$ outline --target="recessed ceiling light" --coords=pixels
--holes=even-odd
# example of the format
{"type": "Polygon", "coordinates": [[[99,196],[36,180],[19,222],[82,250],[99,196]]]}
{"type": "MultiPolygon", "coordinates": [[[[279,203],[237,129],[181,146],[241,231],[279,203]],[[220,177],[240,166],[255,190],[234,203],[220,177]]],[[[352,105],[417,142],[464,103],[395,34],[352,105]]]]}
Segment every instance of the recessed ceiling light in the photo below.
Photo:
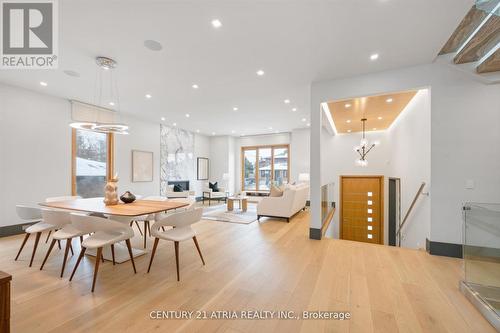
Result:
{"type": "Polygon", "coordinates": [[[196,84],[193,84],[192,87],[193,89],[197,89],[200,87],[196,84]]]}
{"type": "Polygon", "coordinates": [[[233,111],[238,111],[238,107],[233,107],[233,111]]]}
{"type": "Polygon", "coordinates": [[[351,123],[351,120],[346,120],[346,123],[351,123]]]}
{"type": "Polygon", "coordinates": [[[352,133],[351,132],[350,128],[349,130],[347,130],[348,133],[352,133]]]}
{"type": "Polygon", "coordinates": [[[292,108],[292,112],[296,112],[297,110],[297,108],[292,108]]]}
{"type": "Polygon", "coordinates": [[[219,19],[215,19],[211,21],[212,26],[215,28],[220,28],[222,25],[221,21],[219,19]]]}
{"type": "Polygon", "coordinates": [[[393,98],[389,98],[387,99],[386,100],[387,103],[392,103],[393,102],[393,98]]]}
{"type": "Polygon", "coordinates": [[[80,74],[78,72],[71,70],[64,70],[64,73],[69,76],[76,77],[80,77],[80,74]]]}
{"type": "Polygon", "coordinates": [[[109,102],[110,107],[111,106],[114,106],[116,104],[113,102],[109,102]]]}
{"type": "Polygon", "coordinates": [[[381,120],[384,118],[380,116],[376,119],[381,120]]]}
{"type": "Polygon", "coordinates": [[[214,132],[210,133],[213,135],[211,136],[215,136],[216,133],[214,132]]]}
{"type": "Polygon", "coordinates": [[[41,80],[39,84],[42,86],[46,87],[48,84],[46,82],[42,81],[41,80]]]}
{"type": "Polygon", "coordinates": [[[175,123],[171,124],[175,127],[176,125],[177,127],[177,123],[173,122],[175,123]]]}
{"type": "Polygon", "coordinates": [[[200,130],[198,129],[195,130],[197,131],[195,132],[200,133],[200,130]]]}
{"type": "Polygon", "coordinates": [[[307,127],[310,127],[312,125],[309,123],[307,123],[307,127]]]}
{"type": "Polygon", "coordinates": [[[191,117],[190,116],[190,114],[186,113],[185,116],[187,118],[191,117]]]}
{"type": "Polygon", "coordinates": [[[306,122],[308,120],[306,118],[302,118],[301,120],[302,122],[306,122]]]}
{"type": "Polygon", "coordinates": [[[350,108],[351,106],[351,104],[347,103],[345,104],[345,108],[350,108]]]}
{"type": "Polygon", "coordinates": [[[231,130],[231,133],[234,134],[235,132],[235,130],[231,130]]]}
{"type": "Polygon", "coordinates": [[[145,40],[144,42],[144,46],[148,49],[152,51],[158,51],[162,50],[162,45],[158,41],[152,40],[145,40]]]}
{"type": "Polygon", "coordinates": [[[289,99],[285,99],[284,102],[285,104],[289,104],[290,102],[290,100],[289,99]]]}
{"type": "Polygon", "coordinates": [[[259,70],[255,73],[259,76],[262,76],[266,73],[262,70],[259,70]]]}
{"type": "Polygon", "coordinates": [[[270,126],[270,127],[267,128],[270,130],[272,130],[274,128],[270,126]]]}
{"type": "Polygon", "coordinates": [[[165,117],[161,117],[161,121],[165,121],[167,119],[165,117]]]}
{"type": "Polygon", "coordinates": [[[376,54],[372,54],[370,57],[370,61],[371,60],[373,61],[378,59],[379,58],[379,54],[375,53],[376,54]]]}
{"type": "Polygon", "coordinates": [[[152,98],[152,95],[151,94],[147,94],[144,96],[148,99],[152,98]]]}

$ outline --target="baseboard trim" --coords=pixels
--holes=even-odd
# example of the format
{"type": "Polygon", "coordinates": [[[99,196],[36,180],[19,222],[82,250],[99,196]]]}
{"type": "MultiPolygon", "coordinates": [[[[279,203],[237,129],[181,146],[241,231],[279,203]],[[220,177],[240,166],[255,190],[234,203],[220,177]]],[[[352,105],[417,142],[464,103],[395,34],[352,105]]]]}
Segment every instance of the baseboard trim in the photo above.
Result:
{"type": "Polygon", "coordinates": [[[37,222],[32,222],[34,223],[29,223],[13,225],[0,227],[0,238],[2,237],[6,237],[25,233],[25,229],[32,225],[36,223],[37,222]]]}
{"type": "Polygon", "coordinates": [[[322,236],[322,229],[320,228],[310,228],[309,231],[309,238],[312,239],[317,240],[321,240],[322,236]]]}
{"type": "Polygon", "coordinates": [[[458,244],[441,242],[437,242],[426,239],[426,251],[432,255],[446,256],[449,257],[459,258],[463,258],[463,248],[462,244],[458,244]]]}

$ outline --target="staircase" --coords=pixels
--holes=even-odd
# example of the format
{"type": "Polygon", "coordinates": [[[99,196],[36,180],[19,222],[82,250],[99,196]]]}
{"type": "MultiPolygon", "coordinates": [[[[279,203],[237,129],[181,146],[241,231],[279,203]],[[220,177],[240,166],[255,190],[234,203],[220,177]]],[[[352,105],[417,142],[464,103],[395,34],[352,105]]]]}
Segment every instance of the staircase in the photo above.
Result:
{"type": "Polygon", "coordinates": [[[487,83],[496,83],[500,82],[500,0],[477,0],[475,5],[471,8],[442,48],[438,56],[438,61],[446,63],[477,77],[487,83]]]}

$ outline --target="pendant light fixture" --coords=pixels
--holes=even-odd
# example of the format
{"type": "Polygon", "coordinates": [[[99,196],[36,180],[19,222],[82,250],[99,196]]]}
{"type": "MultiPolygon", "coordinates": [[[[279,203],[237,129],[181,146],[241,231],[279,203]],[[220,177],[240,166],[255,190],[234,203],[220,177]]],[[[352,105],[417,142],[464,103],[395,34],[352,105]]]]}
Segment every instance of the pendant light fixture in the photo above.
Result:
{"type": "Polygon", "coordinates": [[[94,96],[94,105],[84,103],[75,101],[72,101],[72,122],[70,126],[77,129],[86,130],[103,133],[128,134],[128,126],[120,121],[121,117],[119,112],[120,106],[118,90],[116,82],[113,75],[113,70],[116,68],[117,62],[110,58],[101,56],[96,58],[96,64],[98,65],[96,81],[96,92],[94,96]],[[115,110],[99,106],[103,104],[104,80],[109,80],[109,99],[108,104],[117,108],[115,110]]]}
{"type": "Polygon", "coordinates": [[[365,167],[369,164],[366,158],[367,154],[379,143],[375,142],[371,143],[366,139],[366,130],[365,125],[367,120],[368,119],[365,118],[361,119],[362,125],[362,138],[359,146],[354,147],[354,150],[359,154],[360,158],[355,161],[356,165],[360,166],[365,167]]]}

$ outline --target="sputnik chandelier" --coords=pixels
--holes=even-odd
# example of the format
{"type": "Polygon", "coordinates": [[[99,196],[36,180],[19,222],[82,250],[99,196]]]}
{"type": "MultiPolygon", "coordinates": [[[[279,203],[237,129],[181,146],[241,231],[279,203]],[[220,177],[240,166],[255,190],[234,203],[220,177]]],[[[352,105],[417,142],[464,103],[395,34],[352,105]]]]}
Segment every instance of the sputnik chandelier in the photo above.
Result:
{"type": "Polygon", "coordinates": [[[378,145],[378,142],[376,142],[370,143],[366,138],[366,129],[365,127],[367,119],[363,118],[362,120],[361,118],[362,126],[362,138],[359,146],[354,147],[354,150],[359,154],[360,158],[355,161],[356,165],[360,166],[365,167],[369,164],[366,158],[367,154],[377,145],[378,145]]]}

